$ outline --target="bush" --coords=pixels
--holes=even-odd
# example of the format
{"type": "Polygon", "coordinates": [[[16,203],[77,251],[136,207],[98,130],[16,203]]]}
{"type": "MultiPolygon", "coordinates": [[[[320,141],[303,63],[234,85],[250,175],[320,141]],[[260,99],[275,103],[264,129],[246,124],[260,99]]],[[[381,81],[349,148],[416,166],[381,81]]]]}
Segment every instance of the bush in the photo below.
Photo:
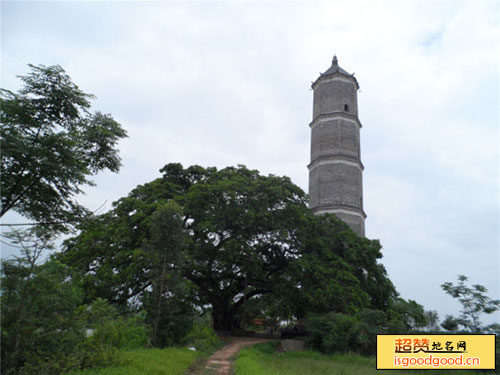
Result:
{"type": "Polygon", "coordinates": [[[378,310],[365,309],[357,314],[357,323],[354,342],[356,351],[357,352],[364,355],[372,355],[376,353],[376,341],[377,343],[376,335],[379,334],[386,333],[386,328],[388,324],[385,312],[378,310]]]}
{"type": "Polygon", "coordinates": [[[82,290],[72,278],[71,270],[66,266],[56,261],[50,260],[41,265],[27,264],[21,259],[14,261],[6,261],[2,263],[2,284],[0,300],[1,312],[1,374],[12,375],[36,374],[43,375],[61,374],[73,369],[108,365],[115,361],[115,355],[118,348],[133,348],[148,345],[148,336],[140,316],[118,317],[116,311],[103,300],[98,300],[89,306],[82,306],[82,290]],[[92,334],[86,335],[87,328],[92,330],[92,334]]]}
{"type": "Polygon", "coordinates": [[[80,357],[80,367],[85,368],[100,367],[117,363],[117,359],[116,354],[118,349],[132,349],[143,348],[149,346],[149,340],[146,328],[144,324],[144,314],[136,314],[126,317],[118,316],[116,309],[105,300],[98,298],[91,305],[81,307],[81,313],[88,329],[88,336],[79,346],[76,350],[80,357]]]}
{"type": "Polygon", "coordinates": [[[83,327],[84,325],[78,314],[78,308],[82,300],[82,292],[72,280],[70,271],[66,266],[54,261],[49,261],[42,265],[29,264],[26,260],[20,258],[13,261],[2,262],[1,305],[1,374],[57,374],[79,366],[79,357],[75,352],[75,348],[85,339],[83,327]]]}
{"type": "Polygon", "coordinates": [[[185,297],[182,285],[175,295],[163,296],[161,305],[160,316],[157,327],[156,335],[154,335],[154,331],[157,305],[154,302],[158,302],[151,293],[145,293],[141,300],[142,304],[142,308],[146,311],[145,318],[145,323],[149,328],[152,346],[162,348],[182,344],[184,339],[191,331],[193,327],[193,304],[185,297]]]}
{"type": "Polygon", "coordinates": [[[186,345],[195,347],[198,351],[206,352],[217,347],[220,343],[219,339],[210,325],[206,324],[195,324],[190,333],[185,337],[185,341],[186,345]]]}
{"type": "Polygon", "coordinates": [[[423,307],[412,300],[407,301],[399,297],[390,301],[388,311],[368,309],[364,309],[353,315],[331,312],[324,315],[317,315],[310,318],[306,326],[309,333],[309,342],[313,348],[325,353],[337,353],[354,352],[366,355],[373,355],[376,351],[376,334],[404,334],[414,332],[420,327],[426,326],[427,321],[423,307]]]}
{"type": "Polygon", "coordinates": [[[356,330],[358,323],[357,317],[344,314],[331,312],[323,316],[315,316],[310,318],[307,323],[306,328],[309,333],[308,341],[314,349],[318,350],[324,353],[331,353],[352,351],[355,346],[356,330]]]}
{"type": "Polygon", "coordinates": [[[320,316],[315,316],[309,319],[306,327],[309,333],[309,342],[313,348],[324,353],[339,353],[354,352],[366,355],[373,355],[376,351],[376,335],[385,333],[400,334],[409,332],[408,327],[401,318],[401,316],[396,314],[392,311],[388,313],[380,310],[365,309],[354,315],[349,315],[337,313],[331,313],[320,316]]]}
{"type": "Polygon", "coordinates": [[[86,308],[87,321],[89,322],[88,327],[92,332],[89,336],[90,341],[95,342],[97,346],[114,348],[119,349],[130,349],[143,348],[149,346],[149,341],[147,329],[144,323],[144,313],[139,313],[133,314],[127,317],[118,316],[116,309],[103,299],[99,298],[86,308]]]}

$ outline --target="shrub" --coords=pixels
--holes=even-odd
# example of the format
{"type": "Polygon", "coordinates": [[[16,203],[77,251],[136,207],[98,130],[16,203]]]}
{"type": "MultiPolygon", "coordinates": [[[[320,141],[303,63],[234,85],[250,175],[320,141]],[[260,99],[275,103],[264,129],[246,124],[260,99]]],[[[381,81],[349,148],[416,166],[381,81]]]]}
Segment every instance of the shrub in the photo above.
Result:
{"type": "Polygon", "coordinates": [[[80,308],[82,319],[86,322],[86,326],[88,334],[85,340],[80,344],[76,350],[80,358],[80,367],[85,368],[100,367],[116,363],[117,359],[116,355],[118,349],[132,349],[143,348],[149,346],[149,340],[146,328],[144,324],[144,314],[136,314],[126,317],[118,316],[116,309],[112,306],[104,299],[98,298],[90,306],[83,306],[80,308]]]}
{"type": "Polygon", "coordinates": [[[16,261],[6,261],[2,263],[1,316],[1,337],[2,341],[1,372],[7,375],[13,374],[18,375],[30,374],[47,375],[59,374],[75,369],[108,365],[115,361],[115,355],[118,348],[134,348],[148,345],[148,336],[141,316],[119,317],[116,311],[103,300],[98,300],[89,306],[82,306],[82,290],[74,280],[70,269],[57,261],[50,260],[41,265],[27,265],[21,258],[16,261]],[[91,328],[94,334],[86,335],[86,328],[91,328]]]}
{"type": "Polygon", "coordinates": [[[401,323],[399,319],[388,319],[386,312],[379,310],[365,309],[354,315],[349,315],[337,313],[331,313],[321,316],[312,317],[307,324],[307,329],[309,332],[309,342],[313,348],[324,353],[338,353],[355,352],[366,355],[373,355],[376,351],[376,335],[390,332],[395,333],[407,332],[406,326],[401,323]]]}
{"type": "Polygon", "coordinates": [[[161,309],[156,328],[156,336],[154,332],[156,313],[156,308],[154,296],[150,293],[145,293],[141,300],[142,304],[142,308],[146,311],[145,318],[145,323],[149,328],[150,335],[153,346],[161,348],[182,344],[185,337],[192,330],[193,324],[193,304],[184,296],[183,286],[178,286],[181,290],[175,295],[169,295],[162,297],[161,309]]]}
{"type": "Polygon", "coordinates": [[[345,352],[352,351],[355,346],[356,330],[359,322],[355,316],[332,312],[322,316],[314,316],[309,319],[306,327],[309,333],[308,341],[312,346],[315,349],[325,353],[345,352]]]}
{"type": "Polygon", "coordinates": [[[356,352],[366,355],[371,355],[376,353],[376,335],[379,334],[385,333],[388,322],[385,312],[379,310],[365,309],[356,315],[358,320],[355,332],[355,338],[354,343],[356,352]]]}
{"type": "Polygon", "coordinates": [[[147,329],[144,323],[144,313],[139,313],[133,314],[127,317],[118,316],[116,309],[112,306],[104,299],[98,298],[89,306],[86,309],[88,325],[92,332],[88,339],[103,348],[107,347],[119,349],[130,349],[143,348],[149,346],[149,341],[147,329]]]}
{"type": "Polygon", "coordinates": [[[220,342],[218,337],[215,333],[211,326],[206,324],[195,324],[192,329],[190,333],[185,337],[185,343],[189,346],[194,346],[198,351],[206,352],[218,346],[220,342]]]}
{"type": "Polygon", "coordinates": [[[84,335],[83,324],[78,315],[78,308],[82,300],[82,293],[72,280],[70,270],[65,266],[55,261],[49,261],[42,265],[29,264],[24,259],[2,262],[1,304],[1,374],[56,374],[79,366],[79,357],[75,352],[75,348],[85,339],[84,335]]]}

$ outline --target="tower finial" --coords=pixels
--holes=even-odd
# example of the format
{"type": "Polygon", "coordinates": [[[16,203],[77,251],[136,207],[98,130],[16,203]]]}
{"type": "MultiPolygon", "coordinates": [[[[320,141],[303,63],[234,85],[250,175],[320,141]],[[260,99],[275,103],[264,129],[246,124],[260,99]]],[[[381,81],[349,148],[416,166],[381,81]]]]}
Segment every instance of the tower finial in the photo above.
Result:
{"type": "Polygon", "coordinates": [[[338,66],[338,60],[336,55],[334,55],[332,62],[333,65],[338,66]]]}

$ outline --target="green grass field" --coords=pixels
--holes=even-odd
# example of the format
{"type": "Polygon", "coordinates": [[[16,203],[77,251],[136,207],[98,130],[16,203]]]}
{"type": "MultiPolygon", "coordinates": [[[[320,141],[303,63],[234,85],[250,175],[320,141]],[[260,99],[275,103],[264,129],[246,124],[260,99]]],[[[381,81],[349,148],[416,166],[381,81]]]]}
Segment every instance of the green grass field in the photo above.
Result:
{"type": "MultiPolygon", "coordinates": [[[[280,353],[276,351],[277,342],[268,342],[243,349],[237,356],[234,375],[376,375],[387,374],[391,375],[408,374],[442,375],[447,374],[453,374],[468,375],[472,374],[493,375],[494,371],[474,371],[460,370],[459,372],[442,370],[436,371],[384,371],[375,369],[376,363],[374,357],[365,357],[353,354],[325,355],[312,351],[280,353]]],[[[168,348],[166,349],[146,349],[130,351],[122,351],[118,354],[121,365],[99,369],[72,372],[66,375],[185,375],[198,362],[207,355],[181,348],[168,348]]]]}
{"type": "Polygon", "coordinates": [[[145,349],[130,351],[121,351],[119,354],[119,360],[122,364],[118,366],[92,370],[74,371],[67,375],[184,375],[191,366],[203,356],[200,353],[181,348],[167,348],[165,349],[145,349]]]}
{"type": "Polygon", "coordinates": [[[258,344],[242,350],[238,355],[235,365],[235,375],[347,375],[416,374],[434,375],[437,374],[458,374],[462,375],[475,374],[493,374],[493,371],[488,372],[484,372],[461,370],[459,372],[449,370],[429,371],[388,371],[376,370],[376,362],[374,357],[365,357],[353,354],[329,355],[325,355],[315,352],[298,352],[278,353],[276,350],[276,343],[270,342],[271,343],[258,344]]]}

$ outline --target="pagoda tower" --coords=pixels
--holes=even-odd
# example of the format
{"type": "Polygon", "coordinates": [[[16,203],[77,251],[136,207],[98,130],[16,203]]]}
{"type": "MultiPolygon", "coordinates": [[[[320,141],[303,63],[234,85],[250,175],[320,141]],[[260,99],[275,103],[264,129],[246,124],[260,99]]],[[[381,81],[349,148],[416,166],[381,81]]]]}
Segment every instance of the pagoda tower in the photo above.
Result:
{"type": "Polygon", "coordinates": [[[331,67],[319,76],[311,86],[314,92],[313,107],[313,119],[310,124],[311,132],[311,161],[308,166],[309,172],[309,188],[310,208],[315,214],[332,213],[347,224],[355,232],[361,236],[365,236],[365,221],[366,215],[363,209],[363,198],[362,173],[364,168],[360,156],[360,134],[361,124],[358,118],[357,93],[359,86],[354,74],[350,74],[338,65],[338,59],[334,55],[331,67]]]}

